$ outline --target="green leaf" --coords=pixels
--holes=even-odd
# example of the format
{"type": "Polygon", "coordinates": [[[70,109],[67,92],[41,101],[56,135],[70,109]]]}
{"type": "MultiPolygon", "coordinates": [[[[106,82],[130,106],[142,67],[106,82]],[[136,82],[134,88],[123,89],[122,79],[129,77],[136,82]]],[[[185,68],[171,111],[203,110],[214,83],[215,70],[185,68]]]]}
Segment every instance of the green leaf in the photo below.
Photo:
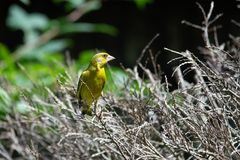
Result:
{"type": "Polygon", "coordinates": [[[101,6],[101,1],[97,0],[90,0],[92,1],[88,0],[90,1],[84,0],[69,0],[68,2],[70,3],[66,3],[66,10],[70,10],[75,9],[81,7],[82,14],[83,12],[84,14],[90,11],[99,9],[101,6]]]}
{"type": "Polygon", "coordinates": [[[37,13],[33,13],[29,14],[30,21],[29,24],[30,24],[32,28],[37,29],[38,29],[42,30],[48,27],[49,20],[48,19],[45,15],[37,13]]]}
{"type": "Polygon", "coordinates": [[[12,71],[13,69],[14,71],[14,65],[15,67],[13,57],[11,56],[9,51],[6,46],[0,43],[0,59],[2,62],[0,64],[1,68],[0,66],[0,73],[5,69],[7,68],[8,69],[12,71]]]}
{"type": "Polygon", "coordinates": [[[9,14],[7,20],[7,25],[12,28],[15,29],[23,29],[28,28],[28,24],[27,26],[26,21],[27,14],[23,9],[16,5],[11,5],[13,6],[10,6],[9,10],[9,14]]]}
{"type": "Polygon", "coordinates": [[[5,107],[10,106],[12,102],[11,103],[11,99],[9,95],[4,89],[0,87],[0,105],[1,107],[5,107]]]}
{"type": "Polygon", "coordinates": [[[12,5],[9,9],[9,14],[7,20],[7,25],[12,28],[15,29],[19,29],[23,31],[24,33],[24,38],[25,42],[30,42],[34,40],[39,34],[38,35],[39,30],[43,30],[47,28],[49,23],[49,22],[48,18],[44,15],[39,13],[31,13],[29,14],[24,10],[20,7],[16,5],[12,5]]]}
{"type": "Polygon", "coordinates": [[[85,4],[85,0],[69,0],[69,2],[72,6],[76,7],[83,4],[84,2],[85,4]]]}
{"type": "Polygon", "coordinates": [[[184,94],[178,91],[177,91],[172,94],[168,94],[167,99],[167,104],[170,106],[174,107],[176,105],[182,106],[184,102],[185,98],[184,94]]]}
{"type": "Polygon", "coordinates": [[[17,112],[22,113],[26,113],[30,111],[30,107],[27,103],[23,101],[19,101],[18,103],[17,101],[16,107],[17,108],[15,108],[17,112]]]}
{"type": "MultiPolygon", "coordinates": [[[[124,87],[124,83],[126,82],[128,76],[127,75],[123,70],[117,67],[112,66],[108,67],[110,66],[106,67],[106,71],[107,81],[105,89],[105,91],[113,92],[124,87]]],[[[119,92],[118,94],[120,94],[119,92]]]]}
{"type": "Polygon", "coordinates": [[[26,59],[31,60],[36,59],[34,60],[44,61],[45,55],[46,54],[50,54],[59,52],[66,48],[68,45],[69,41],[65,40],[52,40],[45,44],[28,52],[24,54],[23,53],[21,59],[26,59]]]}
{"type": "Polygon", "coordinates": [[[22,88],[32,88],[33,86],[33,84],[29,78],[30,77],[28,77],[18,70],[16,70],[15,74],[10,76],[12,83],[13,81],[13,84],[22,88]]]}
{"type": "Polygon", "coordinates": [[[19,0],[26,5],[29,5],[30,4],[30,0],[19,0]]]}
{"type": "Polygon", "coordinates": [[[21,8],[20,7],[16,5],[12,5],[9,10],[9,15],[7,19],[7,25],[12,28],[15,29],[27,30],[38,29],[45,29],[48,25],[49,20],[48,19],[45,15],[38,13],[33,13],[29,14],[21,8]]]}
{"type": "Polygon", "coordinates": [[[95,53],[93,50],[87,50],[82,52],[81,52],[77,61],[77,63],[81,66],[85,66],[89,64],[91,60],[91,59],[95,53]]]}
{"type": "Polygon", "coordinates": [[[144,9],[146,5],[151,3],[154,1],[152,0],[134,0],[134,1],[136,5],[139,9],[144,9]]]}
{"type": "Polygon", "coordinates": [[[106,34],[113,36],[117,35],[118,32],[116,28],[110,25],[106,24],[99,23],[95,24],[89,23],[67,23],[69,24],[60,25],[60,31],[62,34],[77,33],[90,33],[94,32],[106,34]]]}
{"type": "MultiPolygon", "coordinates": [[[[52,57],[51,56],[49,60],[47,56],[45,59],[46,60],[41,63],[34,62],[22,63],[21,66],[21,70],[22,76],[19,76],[18,80],[18,84],[21,83],[20,87],[26,86],[24,87],[28,88],[32,88],[36,86],[37,85],[44,85],[49,87],[55,84],[58,75],[64,73],[65,69],[63,65],[61,63],[59,64],[52,59],[52,57]],[[20,81],[21,79],[25,81],[20,81]],[[35,84],[33,87],[33,83],[35,84]]],[[[55,57],[58,58],[58,57],[59,56],[55,57]]]]}

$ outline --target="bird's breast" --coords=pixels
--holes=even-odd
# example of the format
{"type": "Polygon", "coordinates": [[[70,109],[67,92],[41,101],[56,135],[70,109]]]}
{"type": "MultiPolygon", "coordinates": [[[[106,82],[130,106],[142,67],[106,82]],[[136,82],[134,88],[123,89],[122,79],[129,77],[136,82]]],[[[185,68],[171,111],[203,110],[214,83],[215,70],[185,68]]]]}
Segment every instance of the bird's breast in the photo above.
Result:
{"type": "Polygon", "coordinates": [[[91,81],[90,87],[91,85],[91,89],[93,92],[94,96],[99,97],[97,96],[101,96],[100,95],[104,86],[106,79],[105,72],[104,70],[100,70],[97,72],[92,74],[92,78],[90,78],[94,81],[92,83],[91,81]]]}

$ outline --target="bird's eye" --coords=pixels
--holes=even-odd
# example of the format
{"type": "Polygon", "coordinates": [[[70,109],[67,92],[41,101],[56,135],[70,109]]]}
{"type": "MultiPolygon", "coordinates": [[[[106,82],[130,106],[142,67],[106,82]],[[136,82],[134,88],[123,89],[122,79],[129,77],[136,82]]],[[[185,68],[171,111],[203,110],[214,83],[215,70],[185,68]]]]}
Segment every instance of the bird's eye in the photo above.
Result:
{"type": "Polygon", "coordinates": [[[106,54],[102,55],[105,57],[103,58],[107,58],[108,55],[106,54]]]}

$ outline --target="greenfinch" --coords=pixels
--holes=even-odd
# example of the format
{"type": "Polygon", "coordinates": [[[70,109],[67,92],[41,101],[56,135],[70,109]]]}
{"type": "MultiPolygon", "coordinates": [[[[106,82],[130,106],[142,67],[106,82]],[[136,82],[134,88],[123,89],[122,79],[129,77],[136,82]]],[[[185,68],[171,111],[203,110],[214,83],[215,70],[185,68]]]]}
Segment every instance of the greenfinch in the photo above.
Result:
{"type": "Polygon", "coordinates": [[[115,58],[107,53],[103,52],[101,52],[93,56],[87,69],[83,71],[79,79],[78,83],[77,92],[77,96],[79,103],[79,104],[82,108],[82,115],[92,115],[92,107],[93,102],[96,102],[99,97],[100,96],[106,82],[106,77],[104,68],[107,63],[115,58]]]}

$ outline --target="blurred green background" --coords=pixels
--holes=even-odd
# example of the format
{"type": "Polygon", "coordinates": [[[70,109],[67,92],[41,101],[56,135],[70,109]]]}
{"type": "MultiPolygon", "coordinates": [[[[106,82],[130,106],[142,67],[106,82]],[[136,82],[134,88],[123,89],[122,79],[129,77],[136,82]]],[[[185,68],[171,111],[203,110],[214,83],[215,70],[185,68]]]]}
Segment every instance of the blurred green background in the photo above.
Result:
{"type": "MultiPolygon", "coordinates": [[[[177,50],[190,50],[195,51],[199,44],[203,44],[201,37],[201,33],[180,23],[184,19],[199,24],[202,20],[201,14],[195,2],[200,2],[207,11],[211,0],[185,1],[161,0],[51,0],[47,1],[35,0],[7,0],[0,2],[1,7],[0,18],[1,23],[0,28],[0,41],[18,60],[20,57],[37,58],[44,57],[46,53],[59,53],[64,57],[67,50],[73,59],[78,59],[81,52],[88,50],[104,50],[117,57],[118,61],[114,61],[115,65],[122,63],[128,67],[133,66],[145,45],[159,32],[160,36],[151,47],[154,54],[160,52],[162,53],[158,60],[162,67],[162,69],[167,75],[171,75],[172,67],[166,64],[173,56],[163,51],[163,47],[166,47],[177,50]]],[[[223,13],[225,17],[230,17],[237,20],[239,13],[237,6],[237,1],[231,0],[227,2],[216,1],[214,14],[223,13]]],[[[219,40],[224,41],[228,35],[228,31],[236,32],[237,28],[229,22],[229,18],[222,18],[218,23],[225,27],[219,30],[220,33],[219,40]]]]}
{"type": "MultiPolygon", "coordinates": [[[[167,47],[172,49],[181,51],[186,49],[197,52],[197,47],[202,44],[201,33],[180,23],[184,19],[199,24],[202,18],[201,14],[194,1],[140,0],[69,0],[51,0],[47,1],[35,0],[6,0],[0,2],[1,9],[0,16],[0,81],[1,85],[0,92],[0,106],[3,112],[9,110],[4,106],[11,106],[16,105],[19,109],[24,111],[24,102],[21,98],[22,94],[26,94],[31,95],[32,93],[41,94],[43,97],[49,94],[39,89],[39,85],[46,86],[54,89],[59,75],[65,75],[66,71],[77,75],[86,67],[92,55],[99,51],[105,51],[118,58],[111,65],[111,69],[107,71],[110,82],[106,90],[115,90],[118,84],[122,85],[125,74],[120,67],[120,63],[127,67],[133,67],[142,50],[153,37],[159,32],[159,36],[150,47],[154,55],[160,53],[160,55],[157,60],[163,71],[168,77],[173,86],[175,82],[171,76],[173,66],[166,63],[174,57],[167,52],[163,52],[163,47],[167,47]],[[18,92],[24,88],[26,92],[18,92]],[[115,82],[111,81],[114,75],[115,82]]],[[[225,17],[238,18],[239,12],[237,9],[236,1],[232,0],[227,3],[216,1],[214,14],[223,13],[225,17]]],[[[236,33],[236,27],[230,23],[229,18],[222,18],[219,23],[225,27],[219,30],[220,34],[219,41],[225,41],[228,36],[229,31],[236,33]]],[[[208,10],[210,1],[206,0],[198,0],[208,10]]]]}

